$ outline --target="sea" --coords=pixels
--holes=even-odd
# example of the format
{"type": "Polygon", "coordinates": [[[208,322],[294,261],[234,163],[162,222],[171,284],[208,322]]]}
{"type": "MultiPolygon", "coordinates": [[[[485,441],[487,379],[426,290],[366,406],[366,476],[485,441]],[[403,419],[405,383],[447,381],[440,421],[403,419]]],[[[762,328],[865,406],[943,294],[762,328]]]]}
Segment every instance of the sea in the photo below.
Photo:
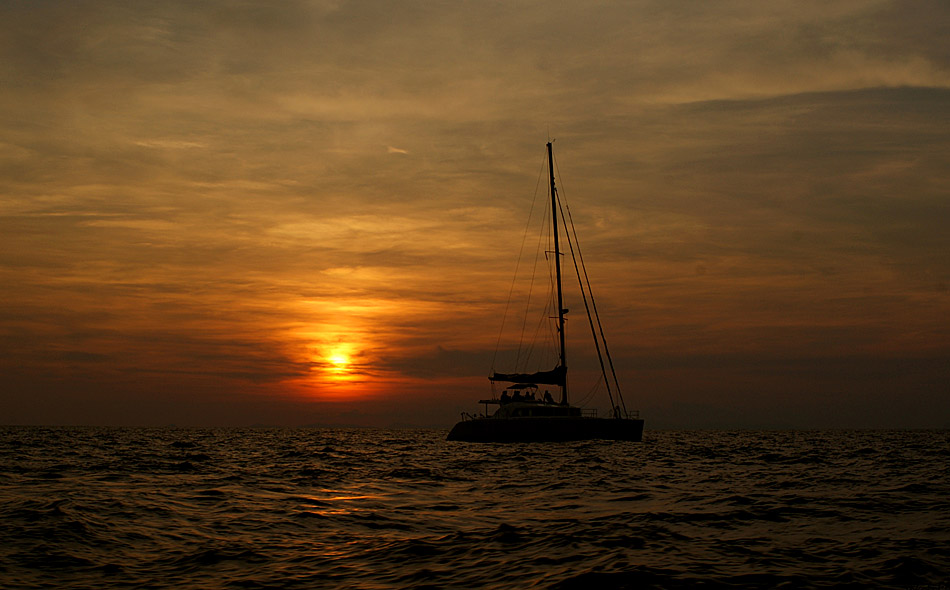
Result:
{"type": "Polygon", "coordinates": [[[597,441],[535,444],[489,444],[446,442],[446,430],[105,428],[1,427],[0,432],[0,588],[68,588],[268,588],[373,589],[404,588],[594,589],[687,588],[837,588],[950,589],[950,431],[646,431],[643,443],[597,441]]]}

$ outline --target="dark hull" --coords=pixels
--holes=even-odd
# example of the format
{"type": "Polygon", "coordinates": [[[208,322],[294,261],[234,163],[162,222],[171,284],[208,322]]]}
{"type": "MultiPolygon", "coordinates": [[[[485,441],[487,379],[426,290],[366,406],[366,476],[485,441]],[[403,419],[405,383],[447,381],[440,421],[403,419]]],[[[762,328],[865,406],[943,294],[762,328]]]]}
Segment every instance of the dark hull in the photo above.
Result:
{"type": "Polygon", "coordinates": [[[457,423],[448,435],[447,440],[471,442],[537,442],[591,440],[618,440],[640,442],[645,421],[638,419],[594,418],[580,417],[526,417],[524,418],[480,418],[457,423]]]}

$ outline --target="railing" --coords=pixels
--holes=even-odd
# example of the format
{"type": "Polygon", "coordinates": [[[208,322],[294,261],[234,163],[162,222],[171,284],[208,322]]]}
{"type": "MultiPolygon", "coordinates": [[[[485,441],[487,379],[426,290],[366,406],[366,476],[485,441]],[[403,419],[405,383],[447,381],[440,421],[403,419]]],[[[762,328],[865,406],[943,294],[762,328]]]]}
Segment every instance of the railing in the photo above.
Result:
{"type": "MultiPolygon", "coordinates": [[[[614,415],[616,417],[631,419],[639,419],[640,415],[639,410],[635,410],[624,412],[618,410],[614,415]]],[[[487,417],[487,414],[471,414],[467,412],[461,412],[461,417],[463,421],[469,421],[487,417]]],[[[597,408],[581,408],[581,416],[587,418],[597,418],[597,408]]]]}

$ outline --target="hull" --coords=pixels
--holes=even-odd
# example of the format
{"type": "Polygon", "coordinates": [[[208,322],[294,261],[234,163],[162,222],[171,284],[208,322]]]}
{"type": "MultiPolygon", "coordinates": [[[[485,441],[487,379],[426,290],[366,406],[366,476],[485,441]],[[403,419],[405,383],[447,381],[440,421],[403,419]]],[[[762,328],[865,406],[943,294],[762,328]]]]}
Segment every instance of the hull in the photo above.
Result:
{"type": "Polygon", "coordinates": [[[488,417],[462,421],[456,424],[448,435],[447,440],[470,442],[547,442],[552,441],[603,440],[641,441],[644,423],[641,419],[592,418],[584,417],[536,417],[514,418],[492,418],[488,417]]]}

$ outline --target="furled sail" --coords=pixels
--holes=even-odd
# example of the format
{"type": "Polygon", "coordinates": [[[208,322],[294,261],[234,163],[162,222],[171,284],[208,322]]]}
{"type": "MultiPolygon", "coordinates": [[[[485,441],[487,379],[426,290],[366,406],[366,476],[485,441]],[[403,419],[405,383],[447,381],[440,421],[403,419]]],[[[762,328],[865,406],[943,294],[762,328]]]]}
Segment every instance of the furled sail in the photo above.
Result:
{"type": "Polygon", "coordinates": [[[552,370],[528,374],[520,373],[509,374],[493,373],[489,380],[493,381],[500,381],[518,383],[526,383],[543,384],[564,386],[566,381],[566,367],[562,366],[558,366],[552,370]]]}

